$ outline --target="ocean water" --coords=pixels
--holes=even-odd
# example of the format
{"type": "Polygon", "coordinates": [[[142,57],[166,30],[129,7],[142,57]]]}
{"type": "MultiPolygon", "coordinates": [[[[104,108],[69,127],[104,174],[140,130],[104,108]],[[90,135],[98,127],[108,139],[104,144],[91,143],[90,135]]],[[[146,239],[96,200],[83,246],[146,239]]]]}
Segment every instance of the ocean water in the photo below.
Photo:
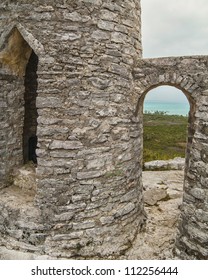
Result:
{"type": "Polygon", "coordinates": [[[145,101],[144,104],[144,114],[145,112],[149,112],[153,113],[156,111],[162,111],[169,115],[180,115],[187,116],[189,112],[190,108],[188,102],[184,103],[166,102],[152,101],[145,101]]]}

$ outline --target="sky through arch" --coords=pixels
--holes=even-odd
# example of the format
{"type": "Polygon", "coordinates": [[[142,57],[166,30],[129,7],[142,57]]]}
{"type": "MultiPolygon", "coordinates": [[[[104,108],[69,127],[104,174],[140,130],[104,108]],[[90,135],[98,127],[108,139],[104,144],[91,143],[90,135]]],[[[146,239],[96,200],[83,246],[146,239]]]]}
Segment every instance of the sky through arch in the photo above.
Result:
{"type": "Polygon", "coordinates": [[[156,112],[154,111],[166,112],[166,114],[175,115],[184,115],[184,116],[188,115],[188,114],[190,107],[189,103],[185,95],[182,91],[178,89],[173,86],[159,86],[149,91],[146,95],[144,101],[144,112],[156,112]]]}

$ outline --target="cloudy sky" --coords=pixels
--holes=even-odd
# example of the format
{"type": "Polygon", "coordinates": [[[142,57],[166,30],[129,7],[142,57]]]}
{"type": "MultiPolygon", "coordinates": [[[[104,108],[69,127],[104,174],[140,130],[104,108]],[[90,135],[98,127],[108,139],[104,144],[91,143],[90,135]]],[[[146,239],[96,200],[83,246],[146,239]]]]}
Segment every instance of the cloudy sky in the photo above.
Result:
{"type": "MultiPolygon", "coordinates": [[[[144,58],[151,57],[175,56],[194,55],[208,55],[208,0],[141,0],[142,10],[142,33],[143,55],[144,58]]],[[[168,89],[169,94],[165,94],[165,89],[161,87],[162,91],[160,91],[160,88],[155,89],[156,92],[161,92],[161,98],[158,94],[151,97],[151,91],[147,96],[148,99],[158,99],[167,97],[168,100],[184,100],[184,95],[179,94],[177,98],[175,91],[178,91],[174,88],[168,89]]]]}
{"type": "Polygon", "coordinates": [[[182,55],[208,55],[208,0],[141,0],[142,8],[142,31],[143,53],[143,57],[179,56],[182,55]]]}

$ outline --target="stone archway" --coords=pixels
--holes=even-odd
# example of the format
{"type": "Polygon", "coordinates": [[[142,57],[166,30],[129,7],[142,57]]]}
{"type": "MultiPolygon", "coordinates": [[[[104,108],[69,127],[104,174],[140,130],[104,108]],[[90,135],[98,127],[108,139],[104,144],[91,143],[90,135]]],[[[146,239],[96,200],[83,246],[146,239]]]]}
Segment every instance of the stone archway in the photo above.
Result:
{"type": "Polygon", "coordinates": [[[195,128],[195,102],[188,90],[184,89],[179,85],[166,82],[161,82],[159,83],[154,85],[145,90],[144,91],[139,100],[137,107],[139,114],[142,114],[142,121],[143,119],[143,108],[145,96],[147,95],[149,91],[155,88],[162,86],[171,86],[176,88],[180,90],[186,97],[189,103],[190,109],[188,115],[188,121],[187,138],[187,142],[185,156],[186,161],[185,168],[185,174],[188,169],[189,163],[190,152],[192,144],[194,132],[195,131],[194,126],[195,128]]]}
{"type": "Polygon", "coordinates": [[[134,73],[137,85],[136,87],[138,96],[138,102],[136,108],[135,114],[138,115],[142,120],[143,112],[143,105],[144,99],[147,93],[151,90],[157,87],[162,86],[171,86],[175,87],[180,90],[184,93],[188,100],[190,105],[190,109],[188,117],[188,132],[187,143],[186,156],[185,173],[187,173],[189,166],[190,153],[191,153],[193,138],[195,132],[196,124],[195,113],[196,115],[196,101],[201,92],[200,85],[198,81],[194,71],[194,75],[190,75],[188,71],[189,67],[192,68],[195,61],[192,57],[192,59],[185,58],[181,59],[177,58],[167,58],[149,59],[145,59],[140,61],[141,64],[140,67],[135,69],[134,73]],[[188,61],[190,64],[188,67],[188,61]]]}
{"type": "MultiPolygon", "coordinates": [[[[190,103],[189,123],[188,132],[188,139],[186,155],[186,163],[184,184],[183,201],[181,208],[180,223],[176,240],[175,249],[175,255],[181,259],[206,259],[208,254],[207,247],[207,235],[205,227],[205,215],[207,212],[207,203],[205,198],[207,197],[206,180],[208,174],[205,166],[207,161],[207,141],[206,135],[207,119],[206,115],[207,105],[207,92],[206,73],[207,57],[174,57],[170,58],[144,59],[139,61],[137,67],[134,71],[138,100],[137,106],[135,111],[135,115],[142,119],[142,107],[145,94],[151,89],[157,86],[164,85],[172,85],[182,90],[187,97],[190,103]]],[[[140,130],[141,136],[142,131],[140,130]]]]}
{"type": "MultiPolygon", "coordinates": [[[[180,125],[182,125],[187,133],[187,129],[183,126],[187,126],[187,121],[186,123],[182,116],[186,117],[192,113],[193,114],[191,106],[192,107],[185,94],[180,90],[174,86],[166,85],[155,86],[155,87],[147,92],[141,105],[143,108],[143,117],[144,133],[143,138],[148,140],[145,142],[144,140],[143,155],[144,160],[143,165],[146,161],[161,160],[165,160],[172,159],[175,157],[185,157],[185,152],[187,140],[187,135],[183,134],[180,125]],[[169,134],[169,127],[173,131],[175,130],[177,136],[180,130],[180,136],[177,141],[180,141],[177,143],[175,142],[176,138],[169,134]],[[156,126],[158,130],[161,126],[161,132],[163,136],[161,140],[157,137],[157,133],[156,126]],[[176,115],[175,119],[167,115],[176,115]],[[160,148],[159,142],[163,146],[160,148]],[[150,135],[145,134],[150,132],[150,135]],[[179,128],[176,130],[177,126],[179,128]],[[166,135],[168,137],[166,140],[166,135]]],[[[192,125],[193,120],[189,118],[189,129],[192,125]]],[[[190,131],[189,132],[189,136],[191,136],[190,131]]]]}

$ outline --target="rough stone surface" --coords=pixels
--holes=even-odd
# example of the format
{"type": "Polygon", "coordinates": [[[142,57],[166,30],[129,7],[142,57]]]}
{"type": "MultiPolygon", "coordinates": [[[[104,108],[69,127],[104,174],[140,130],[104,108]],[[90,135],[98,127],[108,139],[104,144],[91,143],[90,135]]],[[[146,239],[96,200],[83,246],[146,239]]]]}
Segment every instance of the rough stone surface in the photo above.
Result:
{"type": "Polygon", "coordinates": [[[144,163],[144,166],[145,170],[183,170],[185,166],[185,159],[183,158],[173,158],[175,159],[167,160],[158,160],[147,162],[144,163]]]}
{"type": "Polygon", "coordinates": [[[33,192],[35,193],[36,191],[37,186],[35,172],[35,168],[32,163],[31,165],[24,166],[16,171],[16,174],[13,175],[13,182],[14,186],[18,187],[24,191],[33,192]]]}
{"type": "Polygon", "coordinates": [[[38,252],[56,258],[117,258],[130,248],[137,233],[144,224],[143,188],[142,183],[142,113],[144,97],[149,90],[157,86],[168,85],[174,86],[182,90],[190,102],[190,108],[185,166],[184,194],[179,228],[175,251],[178,257],[184,259],[208,259],[207,224],[207,175],[208,149],[207,138],[208,116],[208,56],[177,57],[146,59],[142,59],[141,34],[141,9],[139,0],[113,1],[92,0],[52,1],[9,1],[0,2],[0,110],[0,213],[0,244],[21,251],[38,252]],[[15,170],[30,160],[37,164],[36,173],[37,189],[30,192],[11,185],[15,170]],[[18,75],[19,71],[14,72],[26,65],[25,75],[18,75]],[[26,57],[25,48],[31,51],[31,57],[26,57]],[[19,45],[14,39],[17,33],[19,45]]]}
{"type": "Polygon", "coordinates": [[[126,258],[129,259],[139,259],[143,260],[148,259],[152,260],[163,259],[163,260],[175,258],[173,252],[176,236],[180,212],[180,207],[182,202],[184,172],[185,171],[143,171],[144,197],[149,196],[150,190],[152,193],[160,191],[166,192],[166,197],[159,196],[155,197],[155,201],[154,205],[145,202],[145,209],[147,217],[146,224],[142,231],[137,236],[131,248],[127,253],[126,258]]]}
{"type": "MultiPolygon", "coordinates": [[[[103,258],[114,258],[127,249],[143,221],[143,207],[141,203],[142,185],[138,191],[138,196],[124,196],[138,187],[140,163],[131,147],[139,145],[139,139],[129,136],[137,128],[132,119],[135,104],[130,104],[135,91],[132,70],[142,52],[139,29],[140,21],[140,2],[135,0],[121,2],[81,0],[77,1],[34,1],[21,1],[17,4],[12,1],[3,1],[0,5],[1,16],[0,23],[0,59],[6,50],[11,54],[15,49],[13,39],[14,30],[19,32],[21,44],[32,50],[37,59],[31,62],[27,77],[19,77],[10,71],[10,67],[1,67],[0,78],[1,89],[0,98],[1,144],[0,149],[2,160],[0,167],[1,179],[1,187],[8,186],[8,190],[27,193],[25,183],[25,171],[18,168],[28,160],[29,138],[37,136],[38,140],[36,152],[37,158],[36,178],[37,186],[35,193],[31,190],[31,204],[22,201],[22,207],[31,207],[40,213],[40,230],[35,229],[36,216],[32,217],[22,217],[22,211],[17,209],[18,215],[10,215],[10,205],[6,204],[7,214],[5,218],[10,221],[5,229],[5,219],[1,220],[2,245],[6,246],[11,235],[10,247],[38,252],[57,258],[79,257],[84,258],[96,257],[103,258]],[[15,178],[16,189],[10,184],[17,169],[21,174],[15,178]],[[25,237],[21,236],[21,231],[26,231],[25,237]],[[130,219],[133,227],[127,227],[130,219]],[[31,227],[25,222],[30,219],[31,227]],[[32,88],[28,81],[32,81],[32,88]],[[130,105],[123,107],[123,103],[130,105]]],[[[24,55],[20,50],[14,69],[18,68],[24,55]]],[[[5,208],[6,201],[2,200],[1,207],[5,208]]],[[[0,195],[6,197],[5,188],[0,195]]]]}
{"type": "MultiPolygon", "coordinates": [[[[179,208],[182,202],[184,171],[145,171],[143,174],[144,196],[147,196],[149,191],[154,192],[160,190],[165,190],[166,195],[166,199],[158,196],[155,200],[155,204],[151,205],[145,202],[146,224],[142,231],[138,233],[132,245],[131,249],[127,251],[120,259],[148,259],[152,260],[157,259],[174,259],[173,251],[176,234],[180,211],[179,208]]],[[[52,259],[49,255],[41,255],[37,253],[29,253],[8,249],[5,247],[0,247],[0,259],[17,259],[22,260],[26,259],[33,260],[37,260],[52,259]]],[[[113,223],[113,216],[109,217],[100,218],[103,225],[113,223]]],[[[75,234],[71,235],[72,239],[81,238],[83,234],[83,230],[81,230],[75,234]]],[[[63,233],[54,237],[57,240],[67,240],[66,236],[63,233]]],[[[93,226],[84,224],[84,227],[93,226]]],[[[131,196],[135,195],[133,192],[131,196]]]]}
{"type": "MultiPolygon", "coordinates": [[[[136,86],[139,100],[136,109],[136,113],[139,120],[141,118],[144,98],[147,92],[153,88],[162,85],[167,85],[174,86],[182,90],[189,100],[190,105],[190,109],[188,121],[188,132],[185,165],[184,192],[183,199],[183,203],[180,209],[181,211],[180,219],[174,252],[177,257],[183,259],[208,259],[208,248],[204,236],[208,236],[207,228],[207,224],[202,223],[200,218],[196,211],[201,209],[204,214],[207,210],[207,186],[206,182],[208,174],[207,172],[206,159],[207,143],[206,127],[208,122],[206,110],[207,110],[206,101],[204,104],[208,84],[206,66],[208,56],[193,56],[191,57],[176,57],[148,59],[139,60],[137,65],[134,69],[134,76],[137,81],[136,86]],[[202,238],[196,238],[196,233],[202,236],[202,238]]],[[[140,136],[142,133],[142,126],[140,130],[140,136]]],[[[141,145],[139,150],[142,151],[141,145]]]]}

